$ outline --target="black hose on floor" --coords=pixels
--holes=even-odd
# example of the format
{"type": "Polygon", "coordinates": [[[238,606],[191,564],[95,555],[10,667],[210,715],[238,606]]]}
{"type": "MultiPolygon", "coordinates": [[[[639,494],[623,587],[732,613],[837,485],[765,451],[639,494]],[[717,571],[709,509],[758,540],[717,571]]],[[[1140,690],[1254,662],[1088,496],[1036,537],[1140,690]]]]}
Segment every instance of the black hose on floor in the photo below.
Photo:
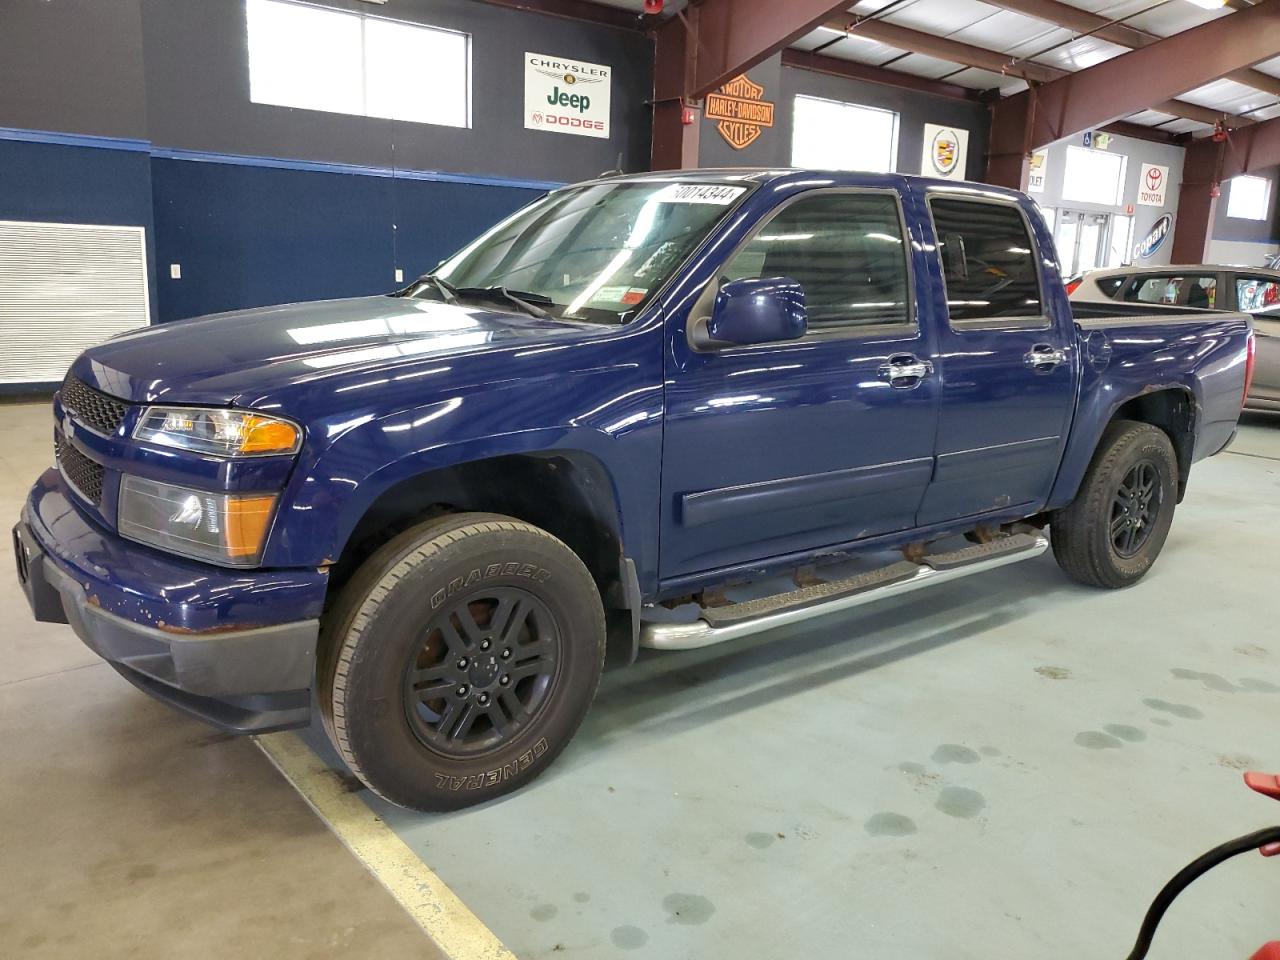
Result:
{"type": "Polygon", "coordinates": [[[1143,960],[1147,955],[1160,921],[1176,897],[1200,876],[1229,859],[1241,854],[1257,850],[1263,846],[1280,842],[1280,827],[1270,827],[1245,835],[1215,847],[1193,861],[1176,874],[1157,895],[1144,919],[1134,946],[1127,960],[1143,960]]]}

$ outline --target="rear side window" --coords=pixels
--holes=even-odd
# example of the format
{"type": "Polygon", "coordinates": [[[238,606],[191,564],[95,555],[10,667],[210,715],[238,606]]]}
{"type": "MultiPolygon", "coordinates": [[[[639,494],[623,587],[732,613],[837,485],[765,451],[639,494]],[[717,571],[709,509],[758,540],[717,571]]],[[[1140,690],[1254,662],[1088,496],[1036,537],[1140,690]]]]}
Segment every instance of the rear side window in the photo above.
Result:
{"type": "Polygon", "coordinates": [[[1160,275],[1144,278],[1140,277],[1125,295],[1125,301],[1170,305],[1179,304],[1195,308],[1210,309],[1215,307],[1217,300],[1217,277],[1212,275],[1201,276],[1160,275]]]}
{"type": "Polygon", "coordinates": [[[1022,212],[1015,205],[936,196],[929,201],[942,263],[951,322],[978,321],[1002,318],[1034,318],[1041,323],[1042,303],[1035,250],[1022,212]]]}
{"type": "Polygon", "coordinates": [[[1236,278],[1237,302],[1237,309],[1246,312],[1257,313],[1280,314],[1280,282],[1270,278],[1241,276],[1236,278]]]}
{"type": "Polygon", "coordinates": [[[735,254],[721,275],[727,280],[787,277],[804,286],[809,330],[817,334],[910,323],[908,265],[898,202],[895,194],[822,192],[796,200],[777,213],[735,254]]]}
{"type": "Polygon", "coordinates": [[[1096,286],[1101,293],[1106,296],[1112,298],[1116,297],[1127,278],[1123,276],[1119,277],[1108,277],[1099,279],[1095,282],[1096,286]]]}

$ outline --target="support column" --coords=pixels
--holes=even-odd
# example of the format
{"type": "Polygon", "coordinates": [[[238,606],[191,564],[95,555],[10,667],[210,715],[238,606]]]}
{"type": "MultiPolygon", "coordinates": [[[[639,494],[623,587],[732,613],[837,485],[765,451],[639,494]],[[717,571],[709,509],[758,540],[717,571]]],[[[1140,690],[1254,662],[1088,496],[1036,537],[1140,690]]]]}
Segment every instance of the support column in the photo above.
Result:
{"type": "Polygon", "coordinates": [[[1023,95],[1002,100],[993,106],[985,181],[992,184],[1025,191],[1028,185],[1030,152],[1032,148],[1032,133],[1036,101],[1033,87],[1029,96],[1023,95]]]}

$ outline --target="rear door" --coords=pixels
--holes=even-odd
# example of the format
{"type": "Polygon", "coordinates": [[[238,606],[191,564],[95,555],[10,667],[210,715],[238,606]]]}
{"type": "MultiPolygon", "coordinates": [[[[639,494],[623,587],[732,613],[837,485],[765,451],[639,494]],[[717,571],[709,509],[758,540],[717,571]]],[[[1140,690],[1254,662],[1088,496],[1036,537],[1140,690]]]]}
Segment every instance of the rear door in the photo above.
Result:
{"type": "Polygon", "coordinates": [[[1270,276],[1241,273],[1234,277],[1235,309],[1253,315],[1256,353],[1253,383],[1250,392],[1252,397],[1280,403],[1280,280],[1270,276]]]}
{"type": "Polygon", "coordinates": [[[671,317],[662,470],[661,577],[665,580],[731,567],[911,527],[932,472],[937,396],[926,333],[919,324],[914,279],[920,258],[906,231],[901,188],[807,189],[783,201],[739,243],[685,314],[671,317]],[[805,287],[809,332],[800,340],[707,350],[694,349],[686,334],[688,320],[708,315],[719,286],[727,280],[787,276],[805,287]]]}
{"type": "Polygon", "coordinates": [[[1024,209],[1015,200],[933,187],[926,194],[935,243],[937,315],[944,318],[937,335],[941,385],[936,467],[917,520],[920,526],[995,513],[1033,512],[1046,500],[1055,478],[1073,410],[1077,361],[1073,320],[1049,250],[1041,250],[1024,209]],[[1058,286],[1050,292],[1042,289],[1042,273],[1058,286]]]}

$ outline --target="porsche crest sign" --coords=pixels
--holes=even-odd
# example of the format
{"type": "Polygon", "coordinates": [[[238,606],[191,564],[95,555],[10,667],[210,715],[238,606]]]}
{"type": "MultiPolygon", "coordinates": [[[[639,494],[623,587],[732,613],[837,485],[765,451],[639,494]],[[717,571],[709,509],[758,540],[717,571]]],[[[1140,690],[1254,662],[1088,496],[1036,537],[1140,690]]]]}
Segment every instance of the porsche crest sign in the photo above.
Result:
{"type": "Polygon", "coordinates": [[[739,75],[726,83],[715,92],[708,95],[705,105],[705,117],[717,121],[717,129],[723,138],[734,148],[740,150],[746,148],[758,138],[764,128],[772,127],[774,122],[774,103],[763,99],[765,90],[763,86],[752,82],[744,75],[739,75]]]}

